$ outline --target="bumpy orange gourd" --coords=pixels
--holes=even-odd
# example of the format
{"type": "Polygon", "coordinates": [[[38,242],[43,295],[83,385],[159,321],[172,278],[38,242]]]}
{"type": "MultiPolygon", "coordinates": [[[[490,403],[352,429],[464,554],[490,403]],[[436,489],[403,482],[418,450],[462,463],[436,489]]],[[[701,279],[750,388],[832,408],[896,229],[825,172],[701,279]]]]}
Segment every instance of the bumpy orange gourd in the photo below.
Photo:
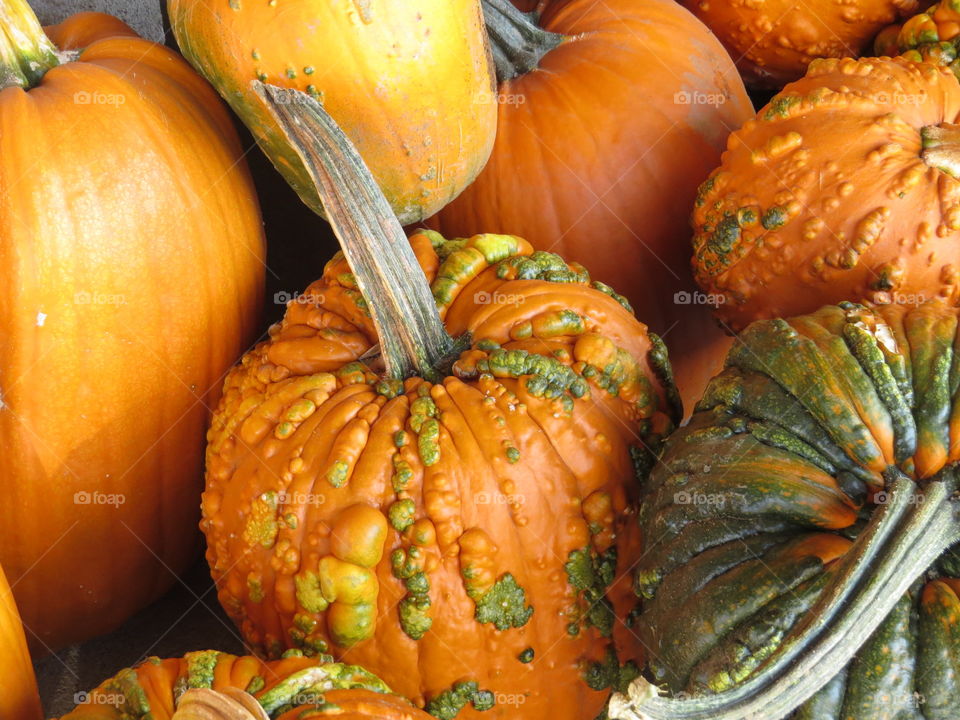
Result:
{"type": "Polygon", "coordinates": [[[626,617],[633,607],[623,558],[634,557],[634,464],[676,415],[663,347],[607,287],[591,282],[584,270],[513,236],[484,235],[452,242],[426,231],[411,239],[450,335],[472,338],[445,377],[388,382],[357,361],[377,342],[368,309],[344,258],[337,256],[299,300],[290,302],[284,320],[230,373],[209,436],[202,525],[221,602],[253,646],[274,656],[289,647],[325,653],[372,669],[396,690],[442,718],[456,683],[475,683],[458,696],[466,719],[489,706],[472,691],[490,691],[497,702],[483,718],[594,718],[607,696],[602,691],[632,676],[630,659],[640,654],[633,635],[612,616],[626,617]],[[619,661],[608,637],[618,639],[619,661]]]}
{"type": "MultiPolygon", "coordinates": [[[[710,317],[710,299],[696,292],[689,270],[689,209],[698,187],[718,161],[727,136],[751,116],[753,108],[731,60],[707,29],[673,0],[608,0],[572,0],[539,3],[540,56],[532,68],[525,53],[513,62],[498,54],[499,89],[487,101],[498,108],[498,132],[490,161],[474,183],[427,224],[448,236],[468,236],[481,232],[510,232],[524,237],[536,247],[588,265],[592,275],[627,296],[645,322],[668,342],[679,388],[691,405],[720,366],[729,343],[710,317]]],[[[517,54],[509,39],[493,37],[495,49],[517,54]]],[[[527,27],[527,38],[531,22],[513,20],[527,27]]]]}
{"type": "Polygon", "coordinates": [[[62,720],[188,720],[222,720],[296,720],[307,715],[312,718],[334,717],[338,720],[431,720],[430,716],[412,706],[408,700],[393,694],[381,680],[362,668],[332,663],[330,658],[309,658],[296,653],[281,660],[267,662],[252,656],[239,656],[210,650],[189,653],[182,658],[149,658],[133,668],[124,669],[85,696],[83,701],[62,720]],[[189,713],[186,707],[195,697],[210,703],[201,714],[189,713]]]}
{"type": "Polygon", "coordinates": [[[917,0],[858,0],[854,2],[835,0],[809,0],[803,3],[792,0],[767,0],[763,2],[752,2],[748,0],[682,0],[682,4],[691,10],[714,32],[729,51],[748,84],[760,88],[779,89],[783,84],[800,78],[814,58],[855,57],[868,49],[875,36],[886,26],[917,11],[920,4],[917,0]]]}
{"type": "Polygon", "coordinates": [[[848,300],[911,304],[941,296],[955,302],[960,296],[960,166],[960,86],[948,68],[902,59],[816,60],[805,78],[789,85],[740,130],[732,135],[721,165],[702,186],[694,208],[694,272],[703,290],[724,297],[716,312],[726,322],[739,330],[755,319],[802,314],[825,304],[848,300]]]}
{"type": "Polygon", "coordinates": [[[6,720],[40,720],[43,716],[38,691],[24,632],[11,589],[1,567],[0,569],[0,675],[3,679],[0,695],[0,716],[6,720]]]}
{"type": "MultiPolygon", "coordinates": [[[[101,14],[80,14],[48,30],[51,40],[68,54],[28,90],[10,84],[0,91],[0,368],[0,471],[5,496],[0,508],[0,560],[15,583],[15,595],[36,649],[51,649],[110,630],[159,595],[195,557],[204,429],[225,371],[245,347],[256,325],[262,285],[264,248],[259,208],[231,120],[212,88],[172,51],[139,38],[118,20],[101,14]]],[[[11,11],[41,38],[43,34],[24,4],[10,0],[3,3],[5,21],[11,11]]]]}
{"type": "Polygon", "coordinates": [[[489,155],[496,128],[495,108],[481,100],[492,92],[493,78],[478,0],[339,0],[285,0],[281,2],[262,0],[168,0],[171,25],[182,52],[232,106],[280,172],[313,210],[323,213],[320,201],[299,158],[286,142],[273,119],[249,88],[253,79],[305,91],[320,100],[357,147],[402,222],[415,223],[439,210],[475,178],[489,155]]]}
{"type": "Polygon", "coordinates": [[[955,74],[960,73],[960,65],[957,61],[957,44],[960,39],[960,3],[956,0],[941,0],[924,11],[911,17],[903,23],[889,26],[879,33],[874,42],[874,54],[891,56],[901,54],[916,61],[925,60],[950,66],[955,74]]]}

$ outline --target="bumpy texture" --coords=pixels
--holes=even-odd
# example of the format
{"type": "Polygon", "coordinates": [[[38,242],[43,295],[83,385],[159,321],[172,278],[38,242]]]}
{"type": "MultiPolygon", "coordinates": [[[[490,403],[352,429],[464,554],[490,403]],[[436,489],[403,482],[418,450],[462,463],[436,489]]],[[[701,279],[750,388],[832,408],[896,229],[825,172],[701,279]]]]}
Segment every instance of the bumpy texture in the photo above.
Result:
{"type": "Polygon", "coordinates": [[[701,187],[694,209],[694,273],[701,287],[724,298],[716,313],[738,330],[756,319],[788,316],[813,311],[824,303],[851,300],[884,303],[914,303],[942,296],[953,301],[960,298],[960,182],[948,173],[956,173],[960,151],[955,124],[960,113],[960,85],[947,68],[895,58],[817,60],[803,79],[788,86],[740,130],[731,136],[721,165],[701,187]]]}
{"type": "MultiPolygon", "coordinates": [[[[891,306],[875,309],[853,304],[825,307],[812,315],[754,323],[737,339],[724,372],[712,381],[689,425],[673,434],[649,480],[640,515],[647,543],[636,576],[636,592],[646,600],[636,626],[651,652],[650,667],[654,679],[675,692],[716,693],[745,680],[776,648],[816,599],[867,516],[884,498],[885,480],[903,473],[920,481],[937,477],[954,478],[960,454],[960,312],[937,300],[912,310],[891,306]]],[[[960,556],[949,550],[893,611],[843,672],[793,715],[794,720],[956,719],[960,690],[960,556]]]]}
{"type": "Polygon", "coordinates": [[[748,84],[755,87],[777,88],[802,76],[810,62],[818,58],[854,57],[866,50],[878,32],[886,26],[915,12],[919,6],[918,0],[815,0],[804,2],[793,0],[682,0],[682,4],[693,12],[714,31],[729,51],[748,84]]]}
{"type": "Polygon", "coordinates": [[[426,231],[411,238],[450,335],[471,338],[445,378],[386,381],[356,359],[371,349],[376,333],[347,263],[338,255],[260,345],[227,378],[224,396],[210,431],[202,525],[221,602],[254,646],[274,656],[289,647],[332,654],[370,669],[437,717],[530,717],[579,718],[599,712],[611,686],[620,687],[635,674],[636,641],[613,617],[629,614],[635,603],[623,558],[636,557],[634,469],[679,414],[663,347],[608,287],[590,281],[586,271],[513,236],[482,235],[452,242],[426,231]]]}
{"type": "Polygon", "coordinates": [[[396,695],[378,678],[360,667],[333,663],[329,657],[309,658],[298,652],[289,653],[284,659],[267,662],[252,656],[237,656],[210,650],[190,653],[182,658],[163,659],[152,657],[133,668],[124,669],[86,695],[83,702],[61,720],[170,720],[181,696],[189,689],[206,688],[221,691],[236,689],[250,693],[272,720],[300,720],[307,718],[334,716],[339,720],[430,720],[429,716],[413,707],[407,700],[396,695]]]}

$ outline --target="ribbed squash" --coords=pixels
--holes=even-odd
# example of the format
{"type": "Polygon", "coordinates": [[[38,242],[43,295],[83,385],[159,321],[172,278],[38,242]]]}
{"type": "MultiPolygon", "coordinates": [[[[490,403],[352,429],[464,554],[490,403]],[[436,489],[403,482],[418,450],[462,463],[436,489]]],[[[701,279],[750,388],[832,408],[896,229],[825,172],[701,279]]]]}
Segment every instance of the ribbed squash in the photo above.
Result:
{"type": "Polygon", "coordinates": [[[330,657],[308,657],[295,653],[276,661],[265,661],[252,656],[237,656],[210,650],[189,653],[182,658],[163,659],[152,657],[132,668],[124,669],[89,693],[85,693],[84,701],[60,720],[295,720],[334,717],[338,720],[431,720],[430,716],[412,706],[409,701],[392,693],[380,679],[360,667],[333,663],[330,657]]]}
{"type": "Polygon", "coordinates": [[[0,570],[0,679],[0,689],[0,718],[7,720],[41,720],[43,716],[37,686],[24,632],[11,589],[1,567],[0,570]]]}
{"type": "Polygon", "coordinates": [[[811,62],[819,58],[855,57],[868,49],[875,35],[886,26],[917,11],[921,3],[916,0],[860,0],[852,1],[824,0],[766,0],[759,2],[740,0],[682,0],[682,4],[696,14],[719,38],[729,51],[748,84],[754,87],[775,89],[802,76],[811,62]]]}
{"type": "MultiPolygon", "coordinates": [[[[362,169],[342,155],[324,161],[325,144],[303,133],[303,108],[286,125],[323,189],[324,201],[347,257],[336,256],[261,343],[229,375],[209,436],[202,525],[220,600],[253,647],[274,657],[286,648],[325,653],[372,669],[396,690],[437,716],[513,718],[579,718],[599,712],[610,688],[633,676],[639,647],[614,619],[634,605],[624,560],[638,551],[633,518],[635,464],[649,459],[645,449],[679,417],[663,346],[608,287],[590,280],[586,270],[508,234],[449,241],[428,230],[406,239],[371,183],[357,185],[362,169]],[[343,201],[352,185],[361,188],[360,199],[343,201]]],[[[278,95],[274,110],[284,116],[286,95],[278,95]]],[[[325,116],[314,102],[315,124],[325,116]]]]}
{"type": "Polygon", "coordinates": [[[513,233],[525,238],[538,250],[554,252],[589,267],[593,276],[623,292],[643,319],[669,343],[678,386],[691,407],[720,366],[730,343],[711,317],[709,299],[696,293],[689,267],[689,212],[698,188],[718,161],[728,134],[748,120],[754,110],[734,66],[714,36],[673,0],[552,0],[537,3],[535,16],[520,15],[507,0],[483,0],[499,81],[498,89],[484,98],[498,115],[498,132],[490,160],[473,184],[427,224],[448,237],[465,237],[484,232],[513,233]]]}
{"type": "Polygon", "coordinates": [[[321,101],[355,144],[403,223],[415,223],[437,211],[461,192],[483,168],[494,140],[496,121],[495,107],[482,99],[492,94],[494,81],[479,0],[212,0],[167,0],[172,30],[185,57],[217,88],[248,128],[277,169],[313,210],[322,212],[321,202],[302,163],[267,110],[250,89],[251,82],[258,80],[304,91],[321,101]]]}
{"type": "MultiPolygon", "coordinates": [[[[791,718],[795,720],[956,720],[960,698],[960,555],[946,548],[960,540],[960,514],[956,494],[960,478],[960,311],[937,300],[910,310],[900,307],[828,306],[810,315],[754,323],[738,337],[724,371],[711,382],[689,425],[673,433],[646,486],[640,517],[646,544],[636,571],[636,590],[645,603],[633,626],[650,652],[649,678],[673,693],[686,693],[686,700],[654,698],[649,685],[638,683],[632,695],[644,718],[791,718]],[[766,680],[767,704],[733,703],[738,687],[754,698],[766,680]]],[[[627,701],[615,700],[613,717],[637,718],[627,701]]]]}
{"type": "Polygon", "coordinates": [[[895,58],[816,60],[804,78],[788,86],[740,130],[732,134],[721,164],[701,187],[694,211],[694,275],[705,292],[723,296],[716,314],[737,330],[754,320],[812,312],[824,304],[849,300],[913,304],[940,296],[953,302],[960,300],[960,180],[960,84],[947,68],[895,58]]]}
{"type": "Polygon", "coordinates": [[[264,236],[257,200],[229,114],[211,87],[171,50],[142,39],[116,18],[91,12],[74,16],[44,33],[24,0],[1,0],[0,5],[0,411],[0,473],[4,494],[0,509],[0,558],[10,578],[35,651],[44,652],[112,630],[167,589],[199,553],[197,496],[202,488],[204,432],[225,372],[247,346],[257,326],[264,271],[264,236]]]}

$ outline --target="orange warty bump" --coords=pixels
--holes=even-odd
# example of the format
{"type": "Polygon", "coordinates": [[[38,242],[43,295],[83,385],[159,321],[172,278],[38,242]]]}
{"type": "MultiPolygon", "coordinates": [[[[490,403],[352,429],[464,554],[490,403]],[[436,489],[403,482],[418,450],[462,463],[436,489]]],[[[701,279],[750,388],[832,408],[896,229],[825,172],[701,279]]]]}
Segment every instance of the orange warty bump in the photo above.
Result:
{"type": "Polygon", "coordinates": [[[694,208],[694,273],[703,290],[724,297],[716,313],[737,330],[757,319],[788,316],[813,311],[825,303],[866,300],[879,304],[914,304],[940,296],[954,302],[960,299],[960,147],[960,86],[949,69],[903,59],[872,58],[815,61],[805,78],[789,85],[731,138],[721,165],[702,186],[694,208]]]}

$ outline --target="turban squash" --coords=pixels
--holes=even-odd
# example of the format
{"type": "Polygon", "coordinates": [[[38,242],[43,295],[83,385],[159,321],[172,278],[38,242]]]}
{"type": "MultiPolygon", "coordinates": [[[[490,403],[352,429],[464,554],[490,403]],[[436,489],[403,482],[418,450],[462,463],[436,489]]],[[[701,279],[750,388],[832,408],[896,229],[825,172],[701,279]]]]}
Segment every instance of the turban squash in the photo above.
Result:
{"type": "Polygon", "coordinates": [[[713,35],[673,0],[550,1],[537,3],[538,21],[515,11],[507,0],[483,0],[500,83],[487,101],[498,113],[497,136],[489,162],[474,183],[426,224],[448,237],[465,237],[482,232],[516,233],[536,247],[588,265],[592,275],[623,293],[655,332],[661,333],[671,348],[675,375],[685,402],[693,403],[720,365],[730,342],[711,319],[706,297],[696,293],[689,267],[689,211],[698,187],[718,161],[728,133],[745,123],[754,110],[734,66],[713,35]]]}
{"type": "Polygon", "coordinates": [[[811,61],[820,58],[857,56],[869,48],[874,36],[891,23],[915,13],[921,4],[914,0],[859,0],[855,2],[839,2],[835,0],[814,0],[806,2],[791,0],[767,0],[763,2],[740,2],[728,0],[682,0],[682,4],[696,14],[718,37],[729,51],[748,84],[758,88],[777,89],[803,75],[811,61]]]}
{"type": "Polygon", "coordinates": [[[489,156],[496,129],[495,107],[478,101],[492,92],[494,80],[484,33],[479,0],[280,0],[168,0],[170,23],[183,55],[222,93],[279,171],[312,209],[322,213],[320,200],[303,165],[264,106],[251,91],[250,84],[255,79],[307,92],[321,101],[354,142],[403,223],[414,223],[438,211],[475,178],[489,156]]]}
{"type": "Polygon", "coordinates": [[[716,313],[738,331],[756,319],[811,313],[823,304],[848,300],[913,304],[940,296],[954,303],[960,296],[960,84],[947,68],[895,58],[817,60],[803,79],[789,85],[740,130],[732,134],[721,164],[701,187],[694,207],[694,273],[704,292],[723,296],[716,313]]]}
{"type": "Polygon", "coordinates": [[[204,431],[224,373],[239,356],[256,327],[263,277],[264,242],[258,204],[230,118],[213,89],[171,50],[139,38],[121,22],[103,14],[79,14],[44,33],[24,0],[3,2],[3,42],[17,40],[0,55],[0,258],[3,278],[0,289],[0,469],[5,496],[0,508],[0,553],[35,650],[48,650],[108,631],[163,592],[199,552],[197,496],[201,488],[204,431]]]}
{"type": "Polygon", "coordinates": [[[614,615],[626,615],[635,603],[623,562],[637,551],[632,524],[636,464],[648,461],[646,449],[677,420],[679,410],[663,347],[608,286],[590,280],[586,270],[513,236],[488,234],[452,241],[426,230],[407,240],[384,204],[381,214],[365,219],[378,192],[370,180],[360,201],[339,199],[363,171],[342,152],[324,169],[315,142],[304,134],[306,116],[319,134],[324,111],[314,103],[296,108],[297,126],[288,118],[292,101],[275,89],[273,107],[324,189],[324,201],[347,257],[337,255],[261,343],[229,375],[210,431],[202,525],[220,601],[253,647],[274,657],[286,648],[333,655],[373,670],[395,689],[440,718],[477,717],[579,718],[601,710],[608,688],[630,677],[639,650],[614,615]]]}
{"type": "MultiPolygon", "coordinates": [[[[638,683],[633,698],[650,711],[642,718],[783,718],[810,720],[956,719],[960,700],[960,516],[957,506],[960,451],[960,311],[938,300],[913,308],[843,304],[798,317],[755,322],[738,337],[723,372],[712,381],[688,425],[672,435],[647,483],[640,515],[646,543],[636,574],[636,591],[646,600],[635,627],[649,649],[651,679],[687,700],[652,699],[649,686],[638,683]],[[813,696],[733,711],[721,705],[737,688],[775,674],[778,657],[800,666],[813,696]],[[816,655],[831,641],[841,656],[816,655]],[[819,624],[826,632],[817,640],[807,632],[819,624]],[[701,715],[703,696],[718,704],[701,715]]],[[[784,698],[796,676],[773,683],[773,694],[784,698]]],[[[636,718],[616,700],[614,716],[636,718]]]]}
{"type": "Polygon", "coordinates": [[[412,706],[409,701],[392,693],[380,679],[359,667],[333,663],[330,657],[306,657],[298,652],[271,662],[251,656],[237,656],[210,650],[189,653],[181,658],[150,658],[133,668],[124,669],[89,693],[79,705],[61,720],[268,720],[296,720],[307,717],[319,719],[329,717],[339,720],[431,720],[430,716],[412,706]]]}
{"type": "Polygon", "coordinates": [[[11,590],[1,567],[0,570],[0,675],[3,679],[3,691],[0,695],[0,717],[10,720],[39,720],[43,718],[36,682],[23,628],[11,590]]]}

